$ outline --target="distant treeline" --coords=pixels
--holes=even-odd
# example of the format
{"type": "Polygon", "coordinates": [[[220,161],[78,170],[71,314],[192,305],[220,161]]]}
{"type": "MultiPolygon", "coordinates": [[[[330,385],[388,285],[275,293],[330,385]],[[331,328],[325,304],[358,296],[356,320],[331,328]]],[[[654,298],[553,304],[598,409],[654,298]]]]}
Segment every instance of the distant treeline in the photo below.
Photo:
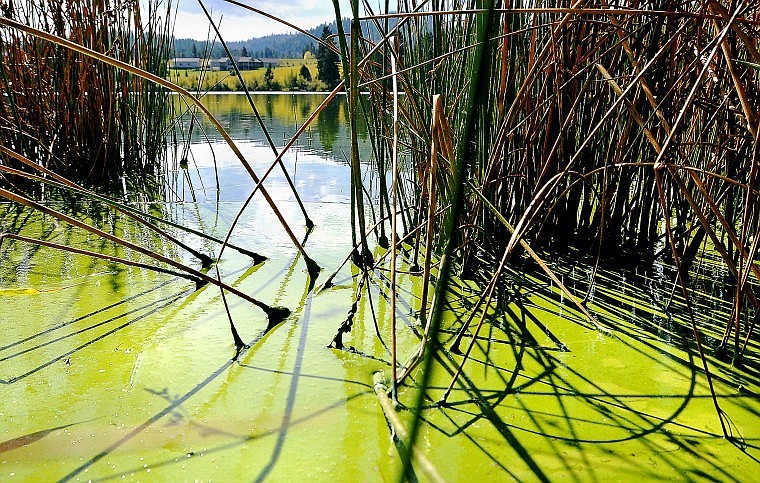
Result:
{"type": "MultiPolygon", "coordinates": [[[[302,58],[307,51],[316,53],[317,47],[316,42],[306,35],[299,33],[279,34],[241,41],[228,41],[227,44],[234,55],[249,56],[257,58],[302,58]]],[[[201,41],[190,39],[174,39],[174,45],[175,57],[208,57],[207,48],[211,48],[211,58],[217,58],[225,56],[224,49],[219,41],[201,41]]],[[[337,32],[337,22],[322,24],[307,31],[319,38],[325,25],[333,32],[337,32]]],[[[350,28],[348,19],[344,19],[343,24],[346,31],[350,28]]]]}

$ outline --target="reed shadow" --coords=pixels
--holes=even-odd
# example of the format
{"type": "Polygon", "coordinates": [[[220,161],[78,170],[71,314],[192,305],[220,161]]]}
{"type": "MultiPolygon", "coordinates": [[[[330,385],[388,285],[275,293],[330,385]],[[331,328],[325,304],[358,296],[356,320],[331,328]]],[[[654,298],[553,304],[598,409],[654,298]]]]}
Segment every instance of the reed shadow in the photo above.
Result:
{"type": "MultiPolygon", "coordinates": [[[[546,438],[556,461],[562,462],[564,469],[576,479],[585,478],[564,455],[566,447],[581,448],[585,445],[609,444],[633,440],[640,441],[653,460],[700,479],[716,479],[699,468],[694,468],[688,457],[703,461],[712,473],[724,481],[740,481],[740,476],[734,475],[716,458],[707,459],[699,449],[699,437],[690,437],[668,428],[674,428],[709,439],[718,439],[723,437],[678,420],[690,401],[710,396],[696,394],[697,375],[701,372],[687,331],[677,331],[671,334],[671,342],[680,345],[688,360],[680,359],[658,345],[658,334],[644,330],[631,330],[623,326],[614,330],[641,345],[627,344],[630,348],[658,363],[668,359],[674,367],[688,370],[689,384],[684,394],[665,395],[654,393],[637,393],[627,394],[610,392],[556,356],[558,350],[539,346],[526,328],[528,320],[560,349],[567,350],[564,343],[542,323],[526,303],[518,311],[504,310],[516,326],[514,330],[498,324],[513,347],[514,368],[500,367],[489,357],[491,337],[483,337],[475,342],[480,351],[468,364],[494,370],[503,383],[504,390],[485,391],[463,373],[459,386],[457,400],[438,408],[434,402],[424,408],[430,415],[422,417],[430,427],[451,437],[463,436],[481,450],[483,454],[514,478],[521,478],[509,470],[510,461],[502,461],[467,433],[467,429],[480,420],[487,420],[539,481],[549,481],[550,477],[520,442],[519,434],[532,434],[546,438]],[[677,399],[681,402],[665,416],[657,415],[636,408],[635,401],[660,398],[677,399]],[[555,399],[557,412],[543,412],[522,401],[530,396],[548,397],[555,399]],[[617,438],[588,437],[588,428],[594,425],[626,430],[628,434],[617,438]],[[646,438],[654,433],[665,435],[665,440],[683,450],[680,454],[663,453],[659,443],[646,438]],[[527,416],[528,422],[524,424],[504,421],[501,413],[515,411],[527,416]],[[581,402],[589,410],[586,418],[574,415],[567,404],[571,402],[574,406],[581,402]],[[431,412],[441,414],[454,431],[440,426],[431,412]],[[532,374],[522,373],[527,362],[538,369],[532,374]],[[519,377],[523,383],[515,384],[519,377]]],[[[652,478],[661,478],[660,474],[632,455],[617,454],[610,449],[609,458],[652,478]]],[[[456,364],[449,354],[441,352],[437,355],[439,365],[452,373],[456,364]]],[[[585,470],[597,471],[584,450],[578,452],[585,470]]],[[[444,391],[444,387],[430,387],[427,392],[444,391]]],[[[721,396],[725,400],[732,396],[721,396]]]]}
{"type": "MultiPolygon", "coordinates": [[[[50,345],[76,336],[102,326],[126,319],[138,312],[147,309],[144,313],[140,314],[73,348],[55,356],[41,363],[35,367],[19,375],[4,379],[0,379],[0,384],[13,384],[30,376],[58,362],[68,358],[72,355],[140,321],[149,317],[174,303],[185,295],[185,290],[147,304],[123,314],[118,315],[73,332],[55,338],[45,342],[0,358],[0,362],[6,361],[34,351],[40,351],[50,345]]],[[[71,324],[94,316],[108,309],[104,308],[87,315],[60,325],[56,328],[47,330],[27,339],[29,340],[35,338],[71,324]]],[[[113,305],[119,305],[123,302],[113,305]]]]}
{"type": "Polygon", "coordinates": [[[304,355],[306,351],[306,344],[310,321],[311,311],[313,280],[307,280],[306,286],[302,300],[298,307],[303,307],[299,320],[301,325],[298,346],[285,407],[275,446],[268,461],[255,479],[256,482],[264,481],[274,468],[279,460],[287,435],[289,429],[292,423],[292,417],[295,406],[295,402],[302,371],[304,355]]]}
{"type": "Polygon", "coordinates": [[[41,440],[48,435],[54,432],[91,421],[93,420],[85,420],[87,421],[82,421],[45,429],[23,435],[0,443],[0,453],[2,453],[27,446],[41,440]]]}

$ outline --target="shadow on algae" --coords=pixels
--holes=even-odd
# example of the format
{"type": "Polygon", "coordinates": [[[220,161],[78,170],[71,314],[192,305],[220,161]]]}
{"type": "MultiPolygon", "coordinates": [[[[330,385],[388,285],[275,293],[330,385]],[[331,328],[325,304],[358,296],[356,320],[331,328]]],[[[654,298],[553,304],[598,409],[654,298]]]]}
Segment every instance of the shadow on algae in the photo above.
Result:
{"type": "MultiPolygon", "coordinates": [[[[373,391],[372,376],[379,370],[389,377],[390,296],[385,270],[376,270],[355,299],[361,277],[355,270],[343,269],[328,290],[313,291],[302,260],[290,244],[257,227],[278,225],[268,208],[254,202],[235,235],[252,247],[266,247],[267,262],[254,264],[244,256],[228,250],[218,266],[227,283],[263,301],[291,308],[291,316],[269,331],[263,312],[227,294],[229,313],[248,346],[235,358],[227,311],[218,290],[166,275],[15,242],[2,243],[0,274],[0,480],[261,480],[384,481],[396,479],[401,468],[397,448],[373,391]],[[357,312],[343,351],[327,348],[354,301],[357,312]]],[[[724,439],[680,298],[671,296],[673,275],[665,265],[600,272],[591,286],[591,267],[577,263],[556,263],[565,282],[575,293],[586,293],[588,307],[612,332],[596,332],[563,298],[561,292],[527,269],[509,274],[478,338],[464,336],[461,347],[474,343],[469,360],[452,386],[452,376],[463,358],[450,350],[437,352],[418,446],[447,480],[590,481],[676,480],[753,481],[760,453],[758,343],[752,339],[742,370],[710,357],[719,406],[732,435],[724,439]],[[451,385],[445,406],[437,403],[451,385]]],[[[95,240],[33,211],[0,205],[3,230],[119,256],[135,256],[108,242],[95,240]]],[[[346,227],[351,223],[342,204],[321,203],[316,195],[307,205],[317,227],[307,241],[323,267],[336,267],[350,250],[346,227]]],[[[705,288],[695,296],[698,321],[708,346],[716,346],[731,309],[719,282],[726,269],[708,262],[694,276],[705,288]]],[[[397,315],[399,354],[413,354],[423,331],[417,319],[421,279],[401,269],[397,315]]],[[[241,203],[231,200],[214,204],[184,203],[166,209],[178,221],[224,236],[241,203]]],[[[479,292],[472,283],[457,280],[439,339],[443,347],[450,348],[479,292]]],[[[120,217],[79,210],[78,216],[188,263],[193,261],[120,217]]],[[[399,417],[408,426],[418,373],[413,372],[399,392],[399,417]]],[[[298,210],[293,201],[278,201],[287,217],[298,210]]]]}

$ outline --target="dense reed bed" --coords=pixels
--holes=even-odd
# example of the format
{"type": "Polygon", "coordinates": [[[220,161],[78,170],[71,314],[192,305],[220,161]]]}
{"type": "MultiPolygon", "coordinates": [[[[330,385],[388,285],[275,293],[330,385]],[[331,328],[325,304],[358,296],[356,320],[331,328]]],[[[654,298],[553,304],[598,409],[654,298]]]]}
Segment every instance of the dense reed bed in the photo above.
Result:
{"type": "Polygon", "coordinates": [[[444,217],[424,207],[439,205],[454,219],[454,231],[430,230],[422,241],[439,253],[450,243],[455,244],[456,271],[487,286],[528,241],[535,250],[564,251],[571,246],[592,259],[629,264],[664,256],[680,267],[680,282],[688,298],[689,271],[705,248],[717,250],[730,268],[736,300],[734,317],[726,323],[726,340],[732,328],[741,329],[736,356],[750,331],[737,325],[743,310],[756,314],[759,305],[748,280],[757,280],[758,201],[758,45],[760,22],[757,1],[726,5],[720,2],[636,2],[624,8],[604,2],[579,2],[548,9],[535,2],[505,1],[488,6],[482,2],[451,2],[399,3],[399,12],[354,12],[355,25],[371,20],[383,37],[364,42],[361,54],[358,87],[370,91],[368,107],[381,130],[373,131],[380,172],[388,166],[379,154],[392,152],[396,128],[404,183],[398,188],[405,201],[402,217],[406,231],[443,223],[444,217]],[[399,119],[394,119],[390,101],[390,57],[399,64],[399,119]],[[439,94],[450,131],[437,129],[432,99],[439,94]],[[425,186],[434,160],[440,156],[433,186],[425,186]],[[457,190],[466,187],[461,202],[457,190]]]}
{"type": "MultiPolygon", "coordinates": [[[[85,182],[92,187],[122,187],[122,176],[154,187],[161,171],[171,104],[167,102],[167,90],[123,70],[80,54],[55,43],[4,27],[0,32],[1,55],[0,70],[0,144],[73,181],[85,182]]],[[[139,7],[136,3],[108,0],[73,1],[69,0],[2,2],[2,16],[61,37],[163,77],[167,74],[167,60],[171,51],[172,1],[152,0],[139,7]]],[[[33,187],[22,179],[5,175],[0,180],[6,186],[33,187]]]]}
{"type": "MultiPolygon", "coordinates": [[[[398,385],[417,363],[424,364],[417,383],[425,389],[434,356],[445,348],[436,343],[444,309],[454,288],[453,275],[472,280],[483,290],[478,302],[466,312],[451,351],[466,356],[454,373],[451,390],[492,307],[509,300],[507,269],[526,253],[598,330],[608,330],[583,304],[584,294],[569,291],[538,253],[570,253],[595,265],[645,264],[661,259],[677,268],[673,282],[684,302],[706,375],[711,380],[691,297],[690,273],[706,251],[716,251],[728,269],[733,312],[724,325],[716,355],[729,356],[738,367],[760,314],[758,299],[758,174],[760,166],[760,137],[758,133],[760,6],[757,2],[566,2],[548,8],[540,1],[500,1],[399,2],[397,12],[386,2],[382,12],[352,1],[350,43],[343,43],[344,72],[349,92],[369,91],[366,103],[379,178],[393,177],[393,188],[380,188],[379,213],[398,213],[398,223],[413,248],[397,246],[393,216],[393,259],[405,252],[413,271],[422,270],[424,287],[433,282],[431,303],[423,291],[418,315],[425,326],[423,345],[411,366],[400,367],[393,349],[393,383],[398,385]],[[358,42],[367,21],[374,27],[358,42]],[[431,257],[438,261],[437,268],[429,266],[431,257]]],[[[356,235],[364,234],[364,209],[356,202],[356,235]]],[[[417,414],[428,395],[422,389],[414,406],[417,414]]],[[[390,292],[395,300],[395,264],[391,264],[390,292]]],[[[344,323],[335,339],[338,347],[349,329],[344,323]]],[[[407,443],[415,443],[418,416],[407,443]]],[[[386,232],[380,230],[376,239],[383,246],[386,232]]],[[[355,186],[359,198],[364,188],[355,186]]]]}

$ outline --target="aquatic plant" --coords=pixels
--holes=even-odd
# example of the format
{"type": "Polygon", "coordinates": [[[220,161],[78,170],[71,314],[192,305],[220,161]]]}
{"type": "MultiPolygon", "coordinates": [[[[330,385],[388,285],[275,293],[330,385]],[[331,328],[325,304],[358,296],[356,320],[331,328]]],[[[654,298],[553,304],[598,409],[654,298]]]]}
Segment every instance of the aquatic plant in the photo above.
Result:
{"type": "MultiPolygon", "coordinates": [[[[127,66],[123,69],[180,92],[210,118],[256,183],[251,195],[261,190],[308,266],[310,294],[318,269],[268,196],[262,183],[298,138],[343,87],[347,91],[351,134],[350,175],[352,252],[345,257],[356,265],[353,304],[329,346],[337,350],[354,350],[344,339],[353,329],[360,301],[371,301],[372,289],[390,301],[390,313],[375,320],[375,329],[393,371],[390,388],[377,379],[374,388],[391,424],[401,433],[388,394],[411,416],[409,430],[401,444],[402,477],[411,479],[412,461],[428,466],[416,443],[426,409],[448,409],[453,388],[462,387],[480,413],[490,420],[507,391],[488,399],[468,379],[465,369],[486,325],[506,330],[494,314],[510,314],[520,332],[513,345],[538,345],[512,307],[524,308],[522,297],[538,283],[522,274],[534,269],[557,291],[544,290],[568,303],[579,316],[571,321],[602,336],[615,336],[616,318],[596,313],[590,306],[598,269],[656,260],[672,265],[672,292],[662,312],[679,314],[689,323],[724,436],[731,438],[730,425],[714,391],[710,363],[728,355],[739,370],[760,314],[758,252],[760,141],[757,109],[760,24],[758,2],[636,2],[635,8],[580,0],[554,8],[520,0],[399,2],[394,12],[387,1],[379,13],[367,2],[350,1],[350,12],[343,12],[335,0],[336,19],[350,16],[350,31],[337,22],[343,79],[280,151],[272,146],[274,160],[260,178],[196,96],[168,82],[127,66]],[[722,325],[698,325],[692,274],[708,254],[717,256],[728,269],[732,311],[722,325]],[[424,282],[412,321],[405,320],[420,341],[405,363],[397,351],[397,275],[404,269],[424,282]],[[592,265],[584,293],[566,282],[566,256],[592,265]],[[372,145],[372,159],[362,159],[357,141],[365,131],[372,145]],[[447,386],[432,387],[436,368],[448,371],[447,386]],[[719,341],[713,360],[703,341],[706,334],[719,341]],[[371,164],[374,177],[363,177],[361,167],[371,164]]],[[[235,294],[223,281],[157,257],[165,264],[235,294]]],[[[54,216],[47,208],[5,189],[0,194],[54,216]]],[[[562,352],[567,349],[540,320],[531,320],[562,352]]],[[[538,479],[548,479],[532,458],[523,458],[538,479]]],[[[236,219],[221,246],[219,258],[235,228],[236,219]]],[[[243,344],[229,316],[235,345],[243,344]]],[[[557,363],[547,359],[541,367],[548,373],[557,363]]],[[[323,285],[330,289],[335,273],[323,285]]]]}
{"type": "MultiPolygon", "coordinates": [[[[0,32],[0,43],[3,47],[0,65],[0,144],[76,182],[85,182],[91,187],[115,187],[134,197],[147,188],[154,191],[161,183],[166,134],[171,108],[166,89],[130,73],[50,42],[11,28],[3,28],[0,32]]],[[[170,54],[173,23],[173,1],[151,0],[140,6],[135,2],[54,0],[45,2],[27,1],[0,2],[2,16],[65,38],[162,77],[167,75],[167,60],[170,54]]],[[[2,177],[0,181],[4,186],[20,183],[29,189],[36,186],[16,177],[2,177]]]]}

